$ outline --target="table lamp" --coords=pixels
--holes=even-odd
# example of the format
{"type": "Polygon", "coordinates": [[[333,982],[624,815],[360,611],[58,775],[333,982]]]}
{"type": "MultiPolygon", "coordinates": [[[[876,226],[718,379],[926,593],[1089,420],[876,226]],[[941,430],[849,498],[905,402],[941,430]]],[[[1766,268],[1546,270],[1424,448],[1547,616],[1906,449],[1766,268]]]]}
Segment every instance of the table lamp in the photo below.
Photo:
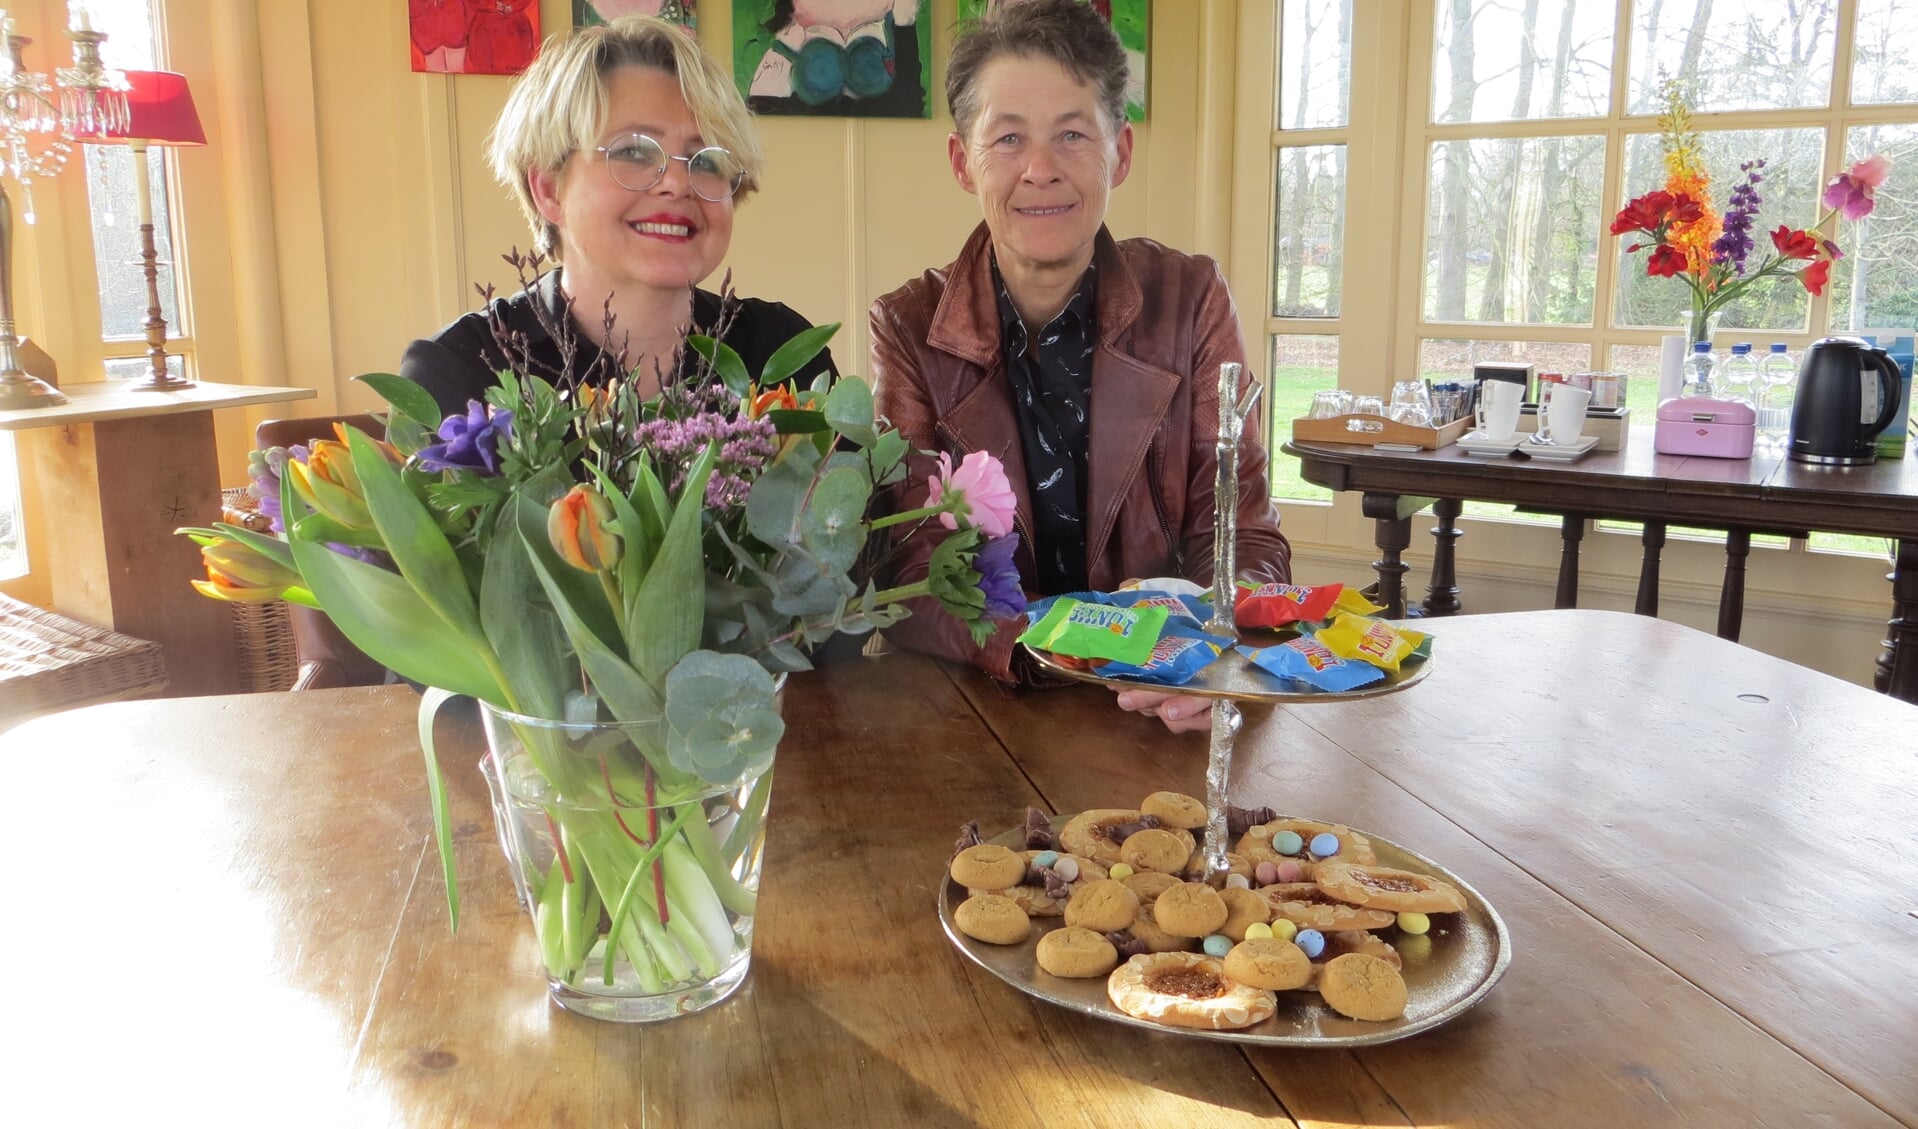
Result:
{"type": "Polygon", "coordinates": [[[151,368],[145,377],[130,385],[131,389],[169,391],[192,387],[195,382],[169,373],[165,348],[167,326],[160,308],[150,177],[146,155],[149,146],[200,146],[206,141],[185,77],[175,72],[125,70],[127,119],[123,127],[77,137],[86,144],[125,144],[133,159],[148,309],[144,325],[151,368]]]}

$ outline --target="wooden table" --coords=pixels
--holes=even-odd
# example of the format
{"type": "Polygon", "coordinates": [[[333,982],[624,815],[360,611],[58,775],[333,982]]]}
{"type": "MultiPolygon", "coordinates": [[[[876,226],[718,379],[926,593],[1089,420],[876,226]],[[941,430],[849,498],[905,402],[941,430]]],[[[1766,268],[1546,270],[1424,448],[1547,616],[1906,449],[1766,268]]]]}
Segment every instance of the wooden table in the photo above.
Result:
{"type": "Polygon", "coordinates": [[[1304,479],[1336,491],[1359,491],[1364,515],[1374,519],[1381,598],[1392,615],[1404,614],[1403,552],[1410,544],[1412,515],[1430,505],[1439,520],[1426,614],[1447,615],[1460,609],[1454,557],[1462,500],[1501,502],[1561,513],[1564,546],[1555,603],[1560,609],[1577,606],[1579,544],[1586,522],[1594,518],[1643,521],[1645,553],[1635,609],[1645,615],[1657,614],[1658,559],[1668,523],[1727,529],[1727,561],[1720,601],[1719,635],[1736,641],[1742,612],[1746,565],[1752,533],[1822,531],[1887,537],[1897,542],[1892,574],[1893,613],[1876,677],[1877,687],[1905,701],[1918,702],[1918,456],[1857,467],[1822,467],[1794,462],[1775,454],[1735,460],[1657,454],[1651,426],[1637,426],[1622,452],[1593,453],[1572,464],[1472,456],[1455,447],[1413,453],[1378,451],[1367,445],[1290,441],[1281,449],[1299,459],[1304,479]]]}
{"type": "Polygon", "coordinates": [[[958,823],[1010,826],[1030,803],[1061,811],[1132,804],[1152,789],[1202,787],[1203,741],[1114,710],[1105,691],[1085,686],[1006,699],[979,676],[910,657],[850,661],[791,683],[752,974],[738,996],[709,1012],[650,1028],[603,1025],[549,1007],[532,932],[515,904],[476,771],[474,727],[443,721],[466,916],[449,937],[408,692],[396,687],[102,705],[34,721],[0,738],[11,801],[0,835],[17,886],[0,944],[0,1011],[10,1029],[0,1064],[0,1124],[667,1126],[1509,1126],[1918,1126],[1911,1034],[1918,1024],[1918,901],[1907,842],[1918,800],[1917,708],[1669,622],[1615,613],[1550,611],[1442,620],[1434,673],[1408,692],[1375,700],[1249,712],[1234,775],[1238,797],[1376,830],[1443,862],[1475,885],[1509,922],[1516,959],[1486,1001],[1447,1027],[1398,1043],[1351,1052],[1246,1050],[1086,1018],[1027,998],[960,958],[939,930],[933,901],[958,823]]]}
{"type": "Polygon", "coordinates": [[[55,610],[90,623],[161,644],[172,694],[228,693],[241,689],[231,608],[195,594],[188,580],[204,576],[197,545],[173,532],[181,525],[209,525],[221,518],[221,490],[213,410],[314,397],[313,389],[199,383],[177,391],[137,391],[125,381],[67,385],[65,405],[0,412],[0,430],[20,432],[22,457],[34,467],[46,529],[55,610]]]}

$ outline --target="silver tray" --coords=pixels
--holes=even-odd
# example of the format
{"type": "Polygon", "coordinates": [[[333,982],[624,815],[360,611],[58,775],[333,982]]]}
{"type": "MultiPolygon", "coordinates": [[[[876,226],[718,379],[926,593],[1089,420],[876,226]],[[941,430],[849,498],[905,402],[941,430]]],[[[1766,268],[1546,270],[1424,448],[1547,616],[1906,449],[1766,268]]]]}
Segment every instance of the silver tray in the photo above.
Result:
{"type": "MultiPolygon", "coordinates": [[[[1247,702],[1283,703],[1364,699],[1397,692],[1422,680],[1432,665],[1432,658],[1402,664],[1399,672],[1386,672],[1386,679],[1361,688],[1347,691],[1325,691],[1282,678],[1260,668],[1236,650],[1227,650],[1184,685],[1168,686],[1128,679],[1105,677],[1094,671],[1082,670],[1061,664],[1051,653],[1021,644],[1044,671],[1058,677],[1125,689],[1140,689],[1163,693],[1247,702]]],[[[1286,640],[1275,632],[1240,636],[1248,645],[1267,646],[1286,640]]]]}
{"type": "MultiPolygon", "coordinates": [[[[963,955],[1019,990],[1049,1003],[1098,1018],[1155,1031],[1229,1042],[1288,1047],[1352,1047],[1382,1044],[1415,1035],[1448,1022],[1483,999],[1506,971],[1511,961],[1511,942],[1505,923],[1476,890],[1447,869],[1372,832],[1354,828],[1371,840],[1381,865],[1434,876],[1452,884],[1467,898],[1464,913],[1432,915],[1429,950],[1418,960],[1408,937],[1392,934],[1390,942],[1401,951],[1409,1004],[1400,1019],[1378,1023],[1349,1019],[1329,1009],[1313,991],[1279,992],[1275,1017],[1243,1030],[1217,1031],[1173,1027],[1129,1016],[1112,1005],[1106,994],[1106,978],[1072,979],[1055,977],[1038,968],[1035,953],[1038,938],[1063,924],[1062,917],[1034,917],[1034,932],[1023,945],[1001,946],[977,942],[958,930],[952,913],[968,893],[948,877],[942,881],[937,910],[946,934],[963,955]]],[[[989,840],[1016,850],[1023,848],[1024,828],[1016,828],[989,840]]],[[[1072,816],[1053,816],[1055,831],[1072,816]]]]}

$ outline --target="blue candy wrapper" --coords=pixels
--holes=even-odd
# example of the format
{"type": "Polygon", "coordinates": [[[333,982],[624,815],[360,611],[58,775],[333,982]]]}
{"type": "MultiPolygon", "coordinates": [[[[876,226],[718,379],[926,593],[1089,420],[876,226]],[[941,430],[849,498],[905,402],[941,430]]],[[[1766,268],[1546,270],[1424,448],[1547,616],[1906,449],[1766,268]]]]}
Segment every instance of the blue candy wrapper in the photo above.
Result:
{"type": "Polygon", "coordinates": [[[1120,591],[1107,596],[1104,602],[1123,607],[1163,607],[1168,611],[1168,623],[1184,623],[1194,627],[1202,627],[1210,620],[1213,610],[1210,603],[1198,597],[1162,591],[1141,589],[1120,591]]]}
{"type": "Polygon", "coordinates": [[[1138,665],[1110,662],[1094,667],[1098,675],[1157,685],[1184,685],[1215,660],[1232,641],[1205,633],[1180,620],[1169,618],[1162,634],[1145,663],[1138,665]]]}
{"type": "Polygon", "coordinates": [[[1270,647],[1254,648],[1241,645],[1237,648],[1256,666],[1279,677],[1304,683],[1315,688],[1334,692],[1358,689],[1384,679],[1386,673],[1378,667],[1360,661],[1343,659],[1312,637],[1298,637],[1270,647]]]}

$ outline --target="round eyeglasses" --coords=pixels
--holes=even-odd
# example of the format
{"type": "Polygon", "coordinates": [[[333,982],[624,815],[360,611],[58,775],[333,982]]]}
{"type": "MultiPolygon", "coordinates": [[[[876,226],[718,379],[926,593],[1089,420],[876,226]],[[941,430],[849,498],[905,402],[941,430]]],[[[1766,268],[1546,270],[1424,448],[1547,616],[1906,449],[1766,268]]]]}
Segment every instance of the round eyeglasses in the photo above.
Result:
{"type": "Polygon", "coordinates": [[[632,133],[613,138],[608,144],[596,147],[595,152],[602,154],[615,182],[632,191],[647,191],[664,179],[670,160],[686,164],[689,185],[695,194],[710,202],[723,202],[733,198],[746,174],[738,158],[723,147],[706,147],[689,156],[669,155],[658,141],[646,134],[632,133]]]}

